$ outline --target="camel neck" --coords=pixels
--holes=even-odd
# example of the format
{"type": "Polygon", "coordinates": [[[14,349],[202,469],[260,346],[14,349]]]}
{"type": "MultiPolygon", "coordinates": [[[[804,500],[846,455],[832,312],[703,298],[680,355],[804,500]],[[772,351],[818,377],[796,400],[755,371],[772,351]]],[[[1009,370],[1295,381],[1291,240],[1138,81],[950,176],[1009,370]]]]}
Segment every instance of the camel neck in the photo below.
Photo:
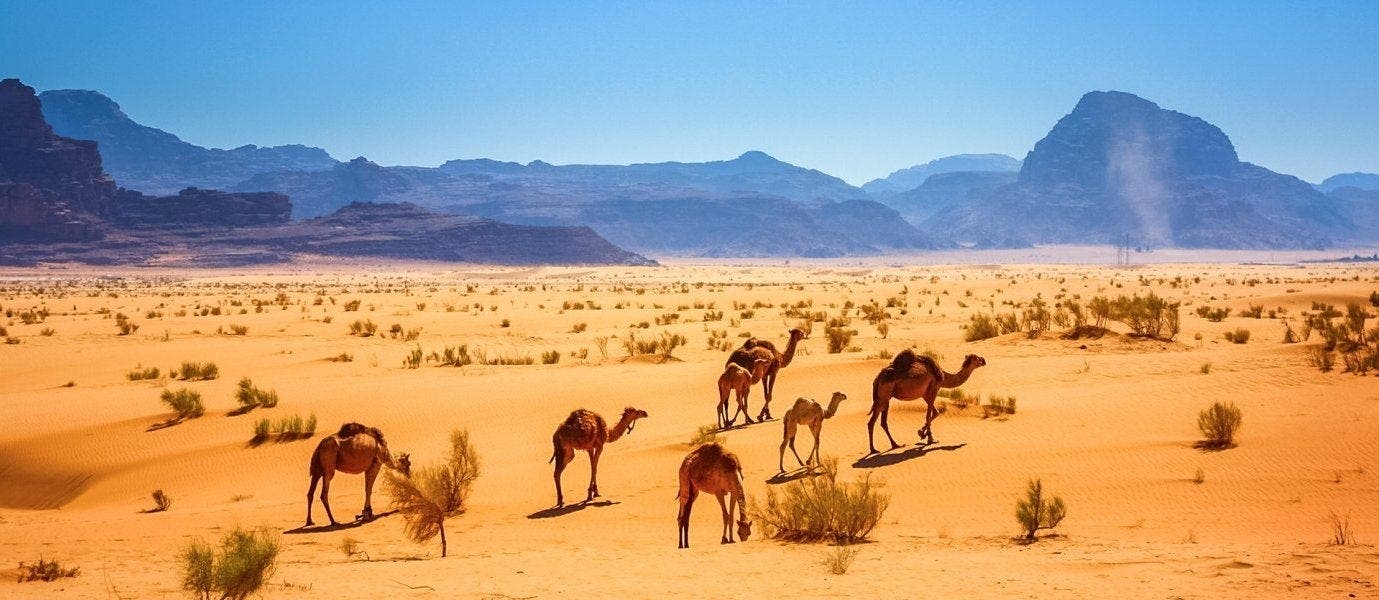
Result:
{"type": "Polygon", "coordinates": [[[834,416],[842,400],[838,399],[839,400],[832,400],[829,405],[823,416],[824,419],[828,419],[834,416]]]}
{"type": "Polygon", "coordinates": [[[963,368],[956,373],[942,372],[943,379],[940,387],[949,388],[959,387],[965,383],[975,369],[971,364],[965,364],[963,368]]]}
{"type": "Polygon", "coordinates": [[[788,366],[792,361],[796,351],[796,347],[799,340],[800,339],[792,334],[788,342],[785,350],[780,359],[780,367],[782,368],[788,366]]]}
{"type": "Polygon", "coordinates": [[[630,424],[630,420],[626,419],[621,420],[609,431],[606,443],[611,443],[620,439],[628,430],[630,424]]]}

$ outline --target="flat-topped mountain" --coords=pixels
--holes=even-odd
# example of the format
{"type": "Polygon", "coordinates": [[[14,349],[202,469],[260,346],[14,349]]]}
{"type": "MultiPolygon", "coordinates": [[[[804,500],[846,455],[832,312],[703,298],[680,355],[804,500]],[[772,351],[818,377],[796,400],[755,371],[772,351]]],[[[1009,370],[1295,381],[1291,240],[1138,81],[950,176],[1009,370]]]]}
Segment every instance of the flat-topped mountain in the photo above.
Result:
{"type": "Polygon", "coordinates": [[[956,241],[984,245],[1057,243],[1106,244],[1125,236],[1140,245],[1215,248],[1321,248],[1359,235],[1339,204],[1301,180],[1240,161],[1231,142],[1220,129],[1199,118],[1164,109],[1147,100],[1122,92],[1092,92],[1083,97],[1026,156],[1016,182],[985,191],[949,214],[931,216],[922,227],[944,228],[956,241]]]}
{"type": "Polygon", "coordinates": [[[171,194],[188,187],[223,189],[259,173],[273,171],[328,169],[336,163],[323,149],[298,145],[263,147],[248,145],[228,150],[206,148],[186,142],[171,133],[137,123],[128,117],[113,100],[95,91],[83,90],[49,90],[39,95],[44,116],[58,134],[72,138],[97,141],[106,170],[121,187],[151,194],[171,194]]]}

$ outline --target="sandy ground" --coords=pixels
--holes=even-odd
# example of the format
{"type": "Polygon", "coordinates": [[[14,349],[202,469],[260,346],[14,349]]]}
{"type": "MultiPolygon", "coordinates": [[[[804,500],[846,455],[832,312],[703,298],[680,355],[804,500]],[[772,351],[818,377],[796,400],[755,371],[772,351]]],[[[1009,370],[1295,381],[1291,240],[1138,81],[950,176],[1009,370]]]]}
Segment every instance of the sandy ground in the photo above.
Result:
{"type": "MultiPolygon", "coordinates": [[[[1281,596],[1374,597],[1379,566],[1379,463],[1379,377],[1319,371],[1306,365],[1305,344],[1284,344],[1282,322],[1235,316],[1214,324],[1193,313],[1202,304],[1241,310],[1255,304],[1296,317],[1313,303],[1364,302],[1379,284],[1372,265],[1173,264],[1122,269],[1080,265],[921,266],[892,257],[866,264],[706,265],[680,262],[661,268],[507,268],[326,264],[209,272],[40,268],[0,272],[0,307],[15,314],[0,322],[18,342],[0,348],[0,597],[181,598],[177,553],[188,542],[244,525],[282,532],[281,562],[264,597],[665,597],[672,592],[717,597],[1072,597],[1197,598],[1281,596]],[[843,480],[870,472],[891,495],[890,508],[846,575],[832,575],[819,563],[830,547],[762,539],[722,547],[714,501],[700,499],[687,551],[675,549],[676,470],[697,427],[711,423],[725,351],[708,349],[709,331],[724,330],[735,347],[747,333],[781,342],[798,319],[784,317],[782,306],[803,301],[836,317],[848,301],[860,304],[898,298],[885,339],[852,309],[856,351],[828,354],[821,322],[779,379],[772,411],[781,416],[795,397],[850,396],[823,429],[823,455],[838,457],[843,480]],[[313,440],[248,445],[254,420],[315,413],[323,435],[351,419],[381,427],[395,452],[410,452],[419,465],[440,460],[452,428],[469,429],[484,463],[467,513],[449,522],[450,556],[405,538],[398,514],[356,526],[301,531],[313,440]],[[912,346],[937,352],[951,371],[971,352],[988,360],[962,390],[1019,398],[1016,415],[983,420],[976,409],[950,409],[934,424],[940,450],[923,453],[907,448],[864,459],[871,379],[888,362],[877,354],[912,346]],[[1033,299],[1149,292],[1184,302],[1182,332],[1172,341],[1030,339],[1014,334],[968,344],[962,328],[971,314],[1033,299]],[[550,433],[573,408],[586,407],[613,419],[629,404],[651,415],[604,452],[598,481],[606,503],[553,512],[550,433]],[[1071,510],[1055,536],[1020,545],[1013,506],[1032,476],[1065,499],[1071,510]],[[1195,450],[1197,412],[1217,400],[1235,401],[1245,413],[1239,447],[1217,453],[1195,450]],[[407,352],[460,344],[498,354],[534,356],[536,365],[403,368],[407,352]],[[617,339],[631,330],[646,338],[673,331],[690,340],[669,362],[626,357],[617,339]],[[214,361],[222,375],[207,382],[127,381],[135,366],[173,368],[183,360],[214,361]],[[206,400],[206,416],[151,430],[170,416],[157,399],[163,388],[199,390],[206,400]],[[14,583],[17,563],[42,557],[82,568],[81,576],[52,583],[14,583]],[[237,380],[246,376],[283,398],[278,407],[230,417],[237,380]],[[355,319],[422,331],[415,342],[347,334],[355,319]],[[1330,546],[1332,514],[1347,515],[1359,545],[1330,546]],[[146,514],[155,488],[173,498],[170,511],[146,514]],[[41,306],[51,312],[44,323],[23,324],[18,313],[41,306]],[[113,313],[126,313],[140,328],[118,336],[113,313]],[[1237,327],[1253,332],[1247,345],[1221,339],[1237,327]],[[338,547],[351,537],[367,555],[347,557],[338,547]],[[560,364],[540,365],[542,351],[561,351],[560,364]],[[724,320],[703,322],[710,303],[724,320]],[[655,325],[667,313],[679,313],[678,323],[655,325]],[[595,340],[611,336],[605,359],[595,340]],[[216,333],[247,325],[244,336],[216,333]]],[[[772,489],[782,425],[778,420],[722,434],[744,463],[750,498],[772,489]]],[[[924,415],[922,402],[896,402],[890,420],[897,441],[913,445],[924,415]]],[[[337,517],[353,516],[363,503],[362,477],[340,474],[331,492],[337,517]]],[[[567,498],[581,499],[589,465],[582,452],[563,478],[567,498]]],[[[388,496],[380,485],[373,502],[385,510],[388,496]]]]}

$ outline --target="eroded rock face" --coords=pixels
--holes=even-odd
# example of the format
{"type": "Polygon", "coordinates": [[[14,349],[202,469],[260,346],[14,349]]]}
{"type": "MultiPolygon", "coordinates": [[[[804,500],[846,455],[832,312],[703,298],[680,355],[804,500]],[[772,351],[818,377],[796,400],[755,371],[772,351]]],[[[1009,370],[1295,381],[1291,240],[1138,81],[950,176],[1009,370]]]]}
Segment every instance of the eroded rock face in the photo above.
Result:
{"type": "Polygon", "coordinates": [[[112,214],[117,190],[114,182],[103,173],[95,142],[68,139],[55,135],[43,118],[39,101],[33,89],[16,79],[0,80],[0,233],[1,239],[44,240],[79,240],[99,237],[99,220],[112,214]]]}
{"type": "Polygon", "coordinates": [[[175,196],[151,197],[132,192],[121,195],[117,204],[116,222],[127,227],[171,228],[243,227],[284,224],[290,220],[291,204],[287,195],[275,193],[231,193],[187,187],[175,196]]]}

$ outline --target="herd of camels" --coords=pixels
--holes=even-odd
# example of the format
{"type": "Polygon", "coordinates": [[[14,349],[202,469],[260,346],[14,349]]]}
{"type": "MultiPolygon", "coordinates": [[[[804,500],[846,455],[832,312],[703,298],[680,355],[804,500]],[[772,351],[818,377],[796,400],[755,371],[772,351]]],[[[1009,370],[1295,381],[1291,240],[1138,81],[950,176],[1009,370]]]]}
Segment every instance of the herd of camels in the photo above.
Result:
{"type": "MultiPolygon", "coordinates": [[[[939,389],[962,386],[976,369],[987,364],[981,356],[967,355],[957,373],[944,372],[934,359],[905,348],[875,376],[868,427],[869,455],[878,454],[872,438],[878,417],[892,450],[900,447],[890,433],[887,419],[891,400],[925,400],[927,407],[924,426],[918,431],[921,446],[935,444],[931,425],[938,414],[935,404],[939,389]]],[[[306,526],[312,526],[313,497],[319,481],[321,485],[320,500],[332,525],[336,525],[328,500],[330,484],[335,473],[364,474],[365,500],[360,520],[372,519],[371,492],[377,475],[384,466],[410,476],[410,455],[392,456],[380,430],[357,423],[345,423],[337,433],[322,439],[311,456],[306,526]]],[[[742,467],[738,457],[716,442],[698,446],[685,457],[679,469],[678,516],[679,548],[688,548],[688,524],[693,503],[701,491],[716,496],[722,512],[723,526],[721,544],[749,538],[752,526],[746,515],[742,467]]],[[[717,413],[719,430],[730,428],[740,414],[748,425],[753,422],[746,406],[751,387],[760,382],[765,398],[756,422],[771,420],[770,406],[775,382],[780,370],[792,363],[798,343],[807,337],[804,331],[792,328],[784,352],[769,341],[751,337],[731,353],[718,380],[719,398],[717,413]],[[729,418],[729,395],[736,393],[737,413],[729,418]]],[[[597,471],[604,445],[633,432],[637,420],[648,417],[648,412],[629,406],[611,429],[603,417],[585,409],[574,410],[555,430],[552,439],[557,508],[565,506],[560,475],[573,460],[576,450],[584,450],[590,458],[590,481],[585,502],[598,498],[597,471]]],[[[802,468],[818,465],[822,422],[834,415],[846,395],[836,391],[825,408],[812,399],[800,397],[784,415],[778,467],[784,474],[784,455],[787,445],[802,468]],[[809,427],[815,441],[807,459],[801,460],[793,444],[800,426],[809,427]]]]}

